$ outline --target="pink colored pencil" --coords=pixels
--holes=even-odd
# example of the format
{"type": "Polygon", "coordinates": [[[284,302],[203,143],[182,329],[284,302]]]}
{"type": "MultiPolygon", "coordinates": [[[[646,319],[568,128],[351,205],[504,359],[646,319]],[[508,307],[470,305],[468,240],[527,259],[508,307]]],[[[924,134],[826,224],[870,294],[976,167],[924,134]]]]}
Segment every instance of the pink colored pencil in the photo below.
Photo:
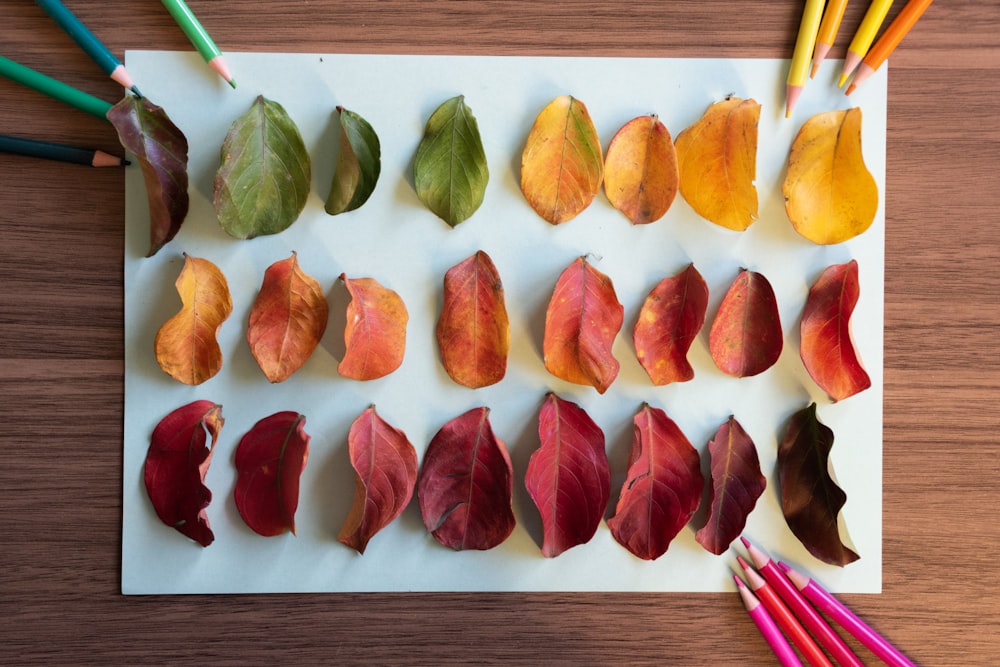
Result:
{"type": "Polygon", "coordinates": [[[849,609],[814,581],[805,575],[794,570],[784,563],[777,564],[791,581],[814,605],[844,628],[890,667],[915,667],[914,663],[895,647],[858,617],[849,609]]]}
{"type": "Polygon", "coordinates": [[[761,603],[745,585],[737,575],[733,576],[748,614],[755,624],[763,637],[770,646],[782,667],[802,667],[802,664],[788,642],[782,634],[775,623],[761,603]]]}
{"type": "Polygon", "coordinates": [[[740,537],[755,566],[764,578],[804,624],[822,646],[827,649],[836,662],[845,667],[864,667],[863,663],[849,648],[840,637],[824,620],[766,554],[749,542],[745,537],[740,537]]]}

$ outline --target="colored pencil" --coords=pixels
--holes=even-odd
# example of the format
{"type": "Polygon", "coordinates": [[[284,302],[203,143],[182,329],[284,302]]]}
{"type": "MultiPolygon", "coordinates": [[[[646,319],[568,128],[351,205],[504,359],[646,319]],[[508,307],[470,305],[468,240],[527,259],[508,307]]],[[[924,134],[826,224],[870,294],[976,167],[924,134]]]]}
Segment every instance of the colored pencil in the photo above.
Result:
{"type": "Polygon", "coordinates": [[[748,614],[757,627],[760,633],[771,648],[782,667],[803,667],[801,662],[790,645],[757,597],[748,589],[737,575],[732,575],[737,585],[741,598],[748,614]]]}
{"type": "Polygon", "coordinates": [[[826,57],[834,44],[847,4],[847,0],[829,0],[826,7],[817,35],[810,78],[814,78],[822,62],[826,57]]]}
{"type": "Polygon", "coordinates": [[[860,64],[875,38],[894,0],[872,0],[847,50],[843,70],[837,86],[842,87],[849,77],[860,64]]]}
{"type": "Polygon", "coordinates": [[[818,642],[828,651],[835,661],[843,667],[864,667],[863,663],[849,648],[835,631],[831,628],[777,567],[769,557],[745,538],[741,537],[754,565],[766,581],[778,594],[797,617],[807,628],[818,642]]]}
{"type": "Polygon", "coordinates": [[[59,0],[35,0],[38,5],[51,17],[110,78],[140,97],[141,95],[124,66],[100,40],[59,0]]]}
{"type": "Polygon", "coordinates": [[[161,2],[209,66],[213,68],[226,81],[235,89],[236,85],[223,55],[215,43],[194,14],[183,0],[161,0],[161,2]]]}
{"type": "Polygon", "coordinates": [[[0,135],[0,152],[10,153],[96,167],[126,166],[130,162],[100,150],[91,149],[57,143],[29,139],[4,135],[0,135]]]}
{"type": "Polygon", "coordinates": [[[830,617],[871,651],[881,660],[891,667],[915,667],[914,663],[909,660],[905,655],[868,625],[843,604],[814,581],[805,575],[793,569],[784,563],[779,562],[778,566],[788,577],[793,584],[819,609],[830,617]]]}
{"type": "Polygon", "coordinates": [[[934,0],[910,0],[904,7],[868,52],[858,67],[851,84],[845,93],[850,95],[859,85],[876,71],[894,50],[934,0]]]}
{"type": "Polygon", "coordinates": [[[106,114],[112,108],[112,104],[88,94],[0,55],[0,74],[18,83],[54,98],[78,109],[102,119],[107,120],[106,114]]]}
{"type": "Polygon", "coordinates": [[[786,118],[790,117],[793,108],[802,91],[808,77],[809,66],[812,56],[824,5],[824,0],[806,0],[795,45],[786,84],[786,118]]]}
{"type": "Polygon", "coordinates": [[[813,667],[833,667],[832,663],[772,588],[767,583],[741,556],[737,556],[737,560],[745,572],[749,588],[755,594],[778,625],[813,667]]]}

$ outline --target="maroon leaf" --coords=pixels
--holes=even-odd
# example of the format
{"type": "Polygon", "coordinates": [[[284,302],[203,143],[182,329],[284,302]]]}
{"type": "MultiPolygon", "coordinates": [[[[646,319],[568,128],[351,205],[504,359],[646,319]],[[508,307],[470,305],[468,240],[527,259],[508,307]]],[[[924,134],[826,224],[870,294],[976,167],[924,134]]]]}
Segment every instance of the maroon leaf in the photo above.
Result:
{"type": "Polygon", "coordinates": [[[489,408],[481,407],[469,411],[445,424],[432,439],[424,456],[417,489],[422,518],[426,527],[441,544],[456,550],[471,549],[486,550],[501,544],[513,531],[515,520],[511,506],[513,468],[505,443],[494,435],[489,419],[489,408]]]}
{"type": "Polygon", "coordinates": [[[816,403],[811,404],[791,417],[784,438],[778,447],[777,462],[783,514],[790,529],[812,555],[826,563],[842,566],[857,560],[860,556],[841,543],[838,526],[838,513],[846,501],[846,493],[835,484],[828,471],[828,461],[834,438],[833,431],[819,421],[816,412],[816,403]]]}
{"type": "Polygon", "coordinates": [[[663,410],[645,405],[634,418],[634,434],[626,480],[623,486],[614,515],[607,523],[614,539],[639,558],[653,560],[665,553],[671,541],[690,519],[699,506],[704,483],[698,453],[681,431],[663,410]]]}
{"type": "Polygon", "coordinates": [[[574,546],[588,542],[594,535],[606,509],[610,493],[610,471],[605,450],[604,433],[578,405],[550,393],[546,398],[539,413],[539,428],[540,448],[531,455],[525,477],[526,487],[541,516],[543,527],[542,556],[553,557],[574,546]]]}
{"type": "Polygon", "coordinates": [[[743,269],[730,287],[721,304],[710,331],[710,354],[721,371],[736,377],[744,377],[756,375],[770,368],[777,360],[782,349],[783,341],[776,300],[772,287],[762,274],[743,269]]]}
{"type": "Polygon", "coordinates": [[[289,531],[295,533],[294,516],[298,505],[300,476],[307,462],[310,437],[304,432],[305,416],[291,411],[282,411],[260,420],[241,440],[236,449],[235,462],[237,477],[234,494],[237,509],[246,524],[261,536],[273,536],[289,531]]]}
{"type": "Polygon", "coordinates": [[[722,554],[742,532],[749,514],[766,487],[766,479],[761,472],[758,455],[753,441],[734,417],[730,416],[729,420],[720,426],[713,440],[709,442],[712,482],[710,489],[710,514],[706,524],[696,533],[696,540],[707,550],[717,555],[722,554]]]}
{"type": "Polygon", "coordinates": [[[205,511],[213,496],[204,483],[218,435],[224,423],[221,412],[222,406],[206,400],[200,400],[178,408],[162,419],[154,429],[144,468],[145,487],[158,517],[165,523],[205,547],[211,544],[214,539],[205,511]],[[211,444],[206,446],[206,430],[211,436],[211,444]]]}

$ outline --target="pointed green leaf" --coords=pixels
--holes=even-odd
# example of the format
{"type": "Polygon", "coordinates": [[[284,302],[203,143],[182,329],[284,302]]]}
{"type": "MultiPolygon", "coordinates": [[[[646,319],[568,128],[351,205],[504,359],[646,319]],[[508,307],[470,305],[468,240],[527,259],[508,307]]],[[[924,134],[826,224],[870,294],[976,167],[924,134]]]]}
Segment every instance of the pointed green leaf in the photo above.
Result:
{"type": "Polygon", "coordinates": [[[429,118],[424,135],[418,147],[414,165],[414,179],[418,197],[429,209],[453,227],[470,217],[482,203],[489,176],[485,154],[476,121],[462,95],[445,101],[429,118]]]}
{"type": "Polygon", "coordinates": [[[243,239],[281,232],[296,220],[304,207],[308,196],[310,183],[310,158],[297,127],[280,104],[259,96],[248,111],[233,122],[222,146],[221,165],[215,177],[213,201],[221,226],[229,235],[243,239]]]}
{"type": "Polygon", "coordinates": [[[325,206],[326,213],[334,215],[356,209],[365,203],[373,191],[380,173],[380,142],[373,128],[364,118],[353,112],[338,106],[340,125],[340,151],[335,169],[331,191],[325,206]]]}

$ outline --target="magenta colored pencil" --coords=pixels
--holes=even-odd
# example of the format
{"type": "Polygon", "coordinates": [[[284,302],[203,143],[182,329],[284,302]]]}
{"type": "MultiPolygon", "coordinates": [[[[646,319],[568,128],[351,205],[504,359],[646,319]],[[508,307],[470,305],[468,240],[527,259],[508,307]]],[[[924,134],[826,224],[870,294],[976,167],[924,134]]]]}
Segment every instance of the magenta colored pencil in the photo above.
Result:
{"type": "Polygon", "coordinates": [[[767,641],[782,667],[803,667],[801,662],[794,651],[764,607],[738,576],[734,575],[734,579],[748,614],[755,624],[763,637],[767,641]]]}
{"type": "Polygon", "coordinates": [[[890,667],[915,667],[914,663],[895,647],[858,617],[854,613],[815,582],[805,575],[794,570],[783,562],[777,564],[796,587],[819,609],[829,616],[863,644],[890,667]]]}

